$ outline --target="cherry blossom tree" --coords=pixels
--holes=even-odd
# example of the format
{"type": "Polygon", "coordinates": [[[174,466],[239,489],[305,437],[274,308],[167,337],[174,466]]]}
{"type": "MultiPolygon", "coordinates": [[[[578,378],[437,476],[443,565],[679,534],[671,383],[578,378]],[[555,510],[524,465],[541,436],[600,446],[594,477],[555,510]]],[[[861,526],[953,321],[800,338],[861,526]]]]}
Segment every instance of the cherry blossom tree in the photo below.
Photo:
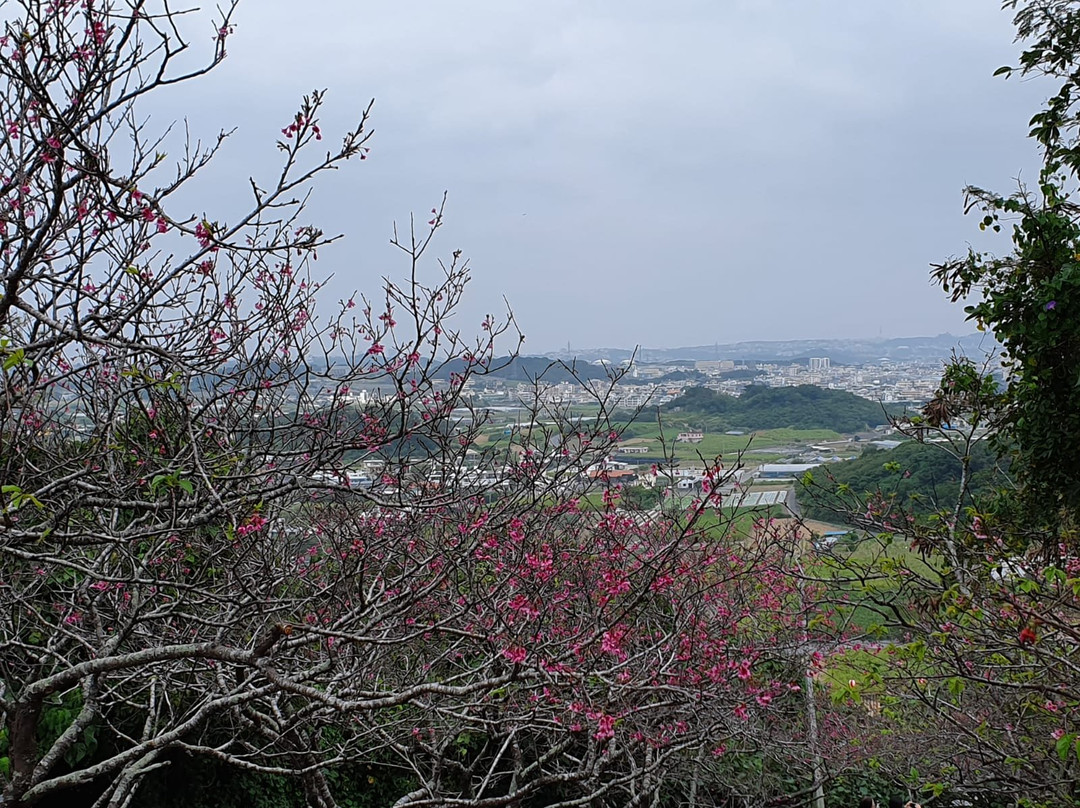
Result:
{"type": "MultiPolygon", "coordinates": [[[[329,301],[312,262],[334,239],[306,220],[304,201],[318,176],[369,155],[369,110],[331,146],[319,123],[324,93],[313,92],[274,134],[282,161],[275,176],[251,179],[248,210],[226,220],[185,200],[215,198],[204,171],[229,141],[225,133],[207,144],[148,129],[143,99],[205,75],[225,58],[236,6],[208,17],[148,0],[24,0],[8,5],[0,45],[0,239],[3,273],[0,301],[0,776],[5,805],[22,806],[82,789],[102,806],[129,806],[145,777],[185,756],[300,779],[309,805],[335,805],[327,769],[361,760],[396,767],[416,784],[400,805],[655,804],[667,792],[702,805],[728,750],[779,744],[787,756],[803,744],[789,719],[800,692],[809,632],[805,601],[786,571],[801,552],[789,529],[773,526],[743,536],[716,486],[688,509],[653,518],[621,512],[616,487],[598,503],[581,495],[584,473],[619,437],[608,406],[614,382],[588,386],[597,415],[582,420],[540,393],[523,401],[527,423],[509,441],[483,441],[491,414],[472,405],[468,384],[500,364],[501,340],[517,335],[512,315],[484,318],[471,337],[451,326],[470,276],[459,251],[439,262],[430,255],[444,207],[393,235],[404,262],[401,282],[386,281],[377,295],[329,301]]],[[[715,484],[727,473],[718,460],[708,475],[715,484]]]]}

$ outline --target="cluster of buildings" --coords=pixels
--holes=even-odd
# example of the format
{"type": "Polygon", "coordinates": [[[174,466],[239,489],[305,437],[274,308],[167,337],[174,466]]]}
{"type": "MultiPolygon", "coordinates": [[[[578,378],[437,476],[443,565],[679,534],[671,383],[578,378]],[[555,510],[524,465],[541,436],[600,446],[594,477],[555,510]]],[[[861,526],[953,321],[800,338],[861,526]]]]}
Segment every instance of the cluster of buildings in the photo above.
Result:
{"type": "MultiPolygon", "coordinates": [[[[788,364],[766,363],[737,363],[732,360],[712,360],[666,364],[632,364],[606,399],[608,406],[630,409],[667,404],[690,387],[703,387],[737,397],[750,384],[774,387],[812,385],[849,392],[876,402],[893,403],[923,403],[933,396],[940,383],[943,364],[939,361],[896,361],[881,359],[875,363],[856,365],[836,365],[826,356],[788,364]]],[[[537,390],[534,385],[503,381],[493,377],[481,377],[470,381],[468,389],[479,404],[490,406],[510,406],[534,400],[537,390]]],[[[595,381],[584,384],[565,382],[540,387],[542,402],[582,405],[596,402],[599,389],[609,386],[607,381],[595,381]]]]}
{"type": "Polygon", "coordinates": [[[719,479],[711,478],[706,467],[693,464],[677,464],[673,466],[658,464],[646,466],[624,462],[608,457],[590,466],[587,471],[588,477],[595,482],[626,486],[637,485],[682,494],[693,494],[707,492],[715,485],[715,490],[729,497],[734,496],[732,503],[747,507],[761,505],[784,504],[788,488],[750,489],[756,483],[766,485],[789,485],[809,471],[822,465],[822,461],[796,464],[765,464],[755,468],[736,469],[723,474],[719,479]]]}
{"type": "MultiPolygon", "coordinates": [[[[875,362],[855,365],[836,364],[826,355],[786,364],[771,362],[737,362],[733,360],[711,360],[659,363],[623,362],[617,383],[602,379],[535,384],[502,379],[495,375],[475,376],[467,382],[466,391],[475,405],[494,409],[527,407],[535,402],[538,394],[542,403],[580,406],[594,404],[602,398],[608,407],[628,409],[666,404],[692,387],[702,387],[737,397],[750,384],[774,387],[812,385],[849,392],[875,402],[921,404],[933,397],[940,383],[943,366],[941,361],[880,359],[875,362]]],[[[352,391],[348,397],[358,406],[380,396],[380,391],[373,389],[352,391]]],[[[609,364],[600,359],[596,364],[609,364]]]]}
{"type": "Polygon", "coordinates": [[[794,386],[806,384],[846,391],[871,400],[887,403],[924,402],[932,397],[939,386],[943,368],[941,362],[912,361],[901,362],[882,359],[873,364],[853,365],[833,365],[828,357],[812,357],[807,364],[759,364],[755,368],[758,372],[752,383],[776,387],[794,386]]]}

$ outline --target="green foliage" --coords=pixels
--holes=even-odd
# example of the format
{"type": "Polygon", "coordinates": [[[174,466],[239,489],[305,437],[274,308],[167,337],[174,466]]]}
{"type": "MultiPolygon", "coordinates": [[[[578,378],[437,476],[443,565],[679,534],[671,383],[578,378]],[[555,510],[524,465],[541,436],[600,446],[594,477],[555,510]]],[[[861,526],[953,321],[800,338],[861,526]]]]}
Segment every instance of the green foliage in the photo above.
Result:
{"type": "Polygon", "coordinates": [[[632,486],[622,489],[619,503],[624,509],[641,511],[649,510],[660,503],[660,490],[641,486],[632,486]]]}
{"type": "Polygon", "coordinates": [[[739,398],[703,388],[691,388],[668,405],[665,409],[716,417],[717,425],[723,428],[771,429],[779,428],[822,429],[851,433],[888,422],[888,415],[881,405],[847,392],[806,385],[778,388],[754,385],[747,387],[739,398]]]}
{"type": "Polygon", "coordinates": [[[18,510],[25,505],[30,504],[39,509],[45,507],[34,495],[24,491],[20,486],[13,484],[0,485],[0,513],[10,513],[18,510]]]}
{"type": "MultiPolygon", "coordinates": [[[[894,504],[917,516],[925,516],[954,506],[959,493],[962,465],[959,460],[935,445],[909,441],[889,451],[867,448],[857,459],[829,465],[826,471],[817,470],[799,483],[800,499],[805,515],[814,519],[851,523],[859,515],[846,506],[869,495],[882,494],[894,504]],[[826,481],[826,472],[832,479],[826,481]]],[[[971,489],[976,494],[991,492],[1001,481],[994,451],[986,442],[975,443],[970,459],[971,489]]]]}
{"type": "Polygon", "coordinates": [[[163,486],[167,488],[177,488],[190,495],[194,493],[194,487],[191,481],[183,478],[180,472],[174,472],[167,474],[159,474],[154,476],[150,482],[150,487],[151,493],[156,494],[163,486]]]}
{"type": "Polygon", "coordinates": [[[879,804],[885,805],[892,794],[903,793],[896,785],[872,766],[868,766],[865,770],[850,772],[835,778],[828,783],[825,789],[825,803],[828,808],[851,808],[858,805],[861,799],[866,796],[873,796],[879,804]]]}
{"type": "MultiPolygon", "coordinates": [[[[80,691],[72,691],[44,705],[37,727],[37,741],[40,749],[48,750],[52,745],[75,721],[84,705],[80,691]]],[[[70,767],[74,768],[93,757],[99,746],[99,727],[92,723],[83,727],[76,740],[64,755],[64,762],[70,767]]],[[[6,732],[0,740],[0,753],[7,753],[7,737],[6,732]]],[[[4,762],[0,762],[0,770],[5,768],[4,762]]]]}
{"type": "MultiPolygon", "coordinates": [[[[302,784],[299,780],[278,775],[261,774],[238,770],[213,760],[178,757],[169,766],[150,775],[139,793],[139,804],[148,808],[292,808],[306,804],[302,784]]],[[[357,764],[337,768],[328,772],[328,781],[339,808],[385,808],[416,786],[414,782],[397,770],[381,766],[357,764]]]]}
{"type": "Polygon", "coordinates": [[[1037,142],[1044,161],[1035,188],[1022,186],[1010,196],[975,188],[967,188],[968,209],[981,212],[980,229],[1000,230],[1008,222],[1014,249],[1003,257],[971,250],[966,257],[936,266],[933,277],[955,301],[973,295],[976,301],[964,309],[980,328],[989,328],[1004,347],[1009,376],[999,446],[1013,455],[1013,468],[1022,486],[1025,503],[1045,516],[1080,509],[1080,315],[1080,219],[1074,199],[1080,174],[1080,128],[1076,105],[1080,83],[1080,11],[1073,2],[1022,3],[1016,18],[1020,38],[1028,41],[1017,68],[1003,67],[998,74],[1044,75],[1060,81],[1059,90],[1031,120],[1030,136],[1037,142]]]}
{"type": "Polygon", "coordinates": [[[0,369],[5,373],[21,366],[32,367],[34,363],[26,357],[25,349],[21,347],[13,347],[11,340],[5,337],[0,337],[0,369]]]}
{"type": "Polygon", "coordinates": [[[1075,451],[1080,433],[1080,316],[1080,229],[1055,180],[1047,178],[1039,198],[1024,190],[1010,198],[982,196],[983,205],[995,219],[1000,211],[1020,216],[1013,229],[1014,252],[1006,257],[990,257],[972,252],[967,259],[937,273],[944,288],[953,290],[954,297],[978,290],[982,299],[965,309],[971,319],[992,329],[996,338],[1005,346],[1010,377],[1006,393],[1002,447],[1013,451],[1029,500],[1075,508],[1080,504],[1080,455],[1075,451]]]}

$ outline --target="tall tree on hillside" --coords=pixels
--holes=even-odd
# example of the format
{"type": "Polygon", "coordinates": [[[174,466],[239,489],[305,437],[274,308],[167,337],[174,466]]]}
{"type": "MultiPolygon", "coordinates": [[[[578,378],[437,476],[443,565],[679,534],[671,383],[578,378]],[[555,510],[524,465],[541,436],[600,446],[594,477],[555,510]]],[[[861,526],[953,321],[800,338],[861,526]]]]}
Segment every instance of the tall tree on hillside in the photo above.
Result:
{"type": "Polygon", "coordinates": [[[1080,5],[1069,0],[1026,2],[1008,0],[1003,7],[1016,10],[1018,37],[1026,44],[1017,67],[1001,67],[1000,75],[1036,76],[1055,83],[1057,90],[1031,120],[1030,134],[1041,150],[1042,165],[1036,184],[1007,195],[974,187],[966,188],[967,210],[980,212],[980,229],[1011,232],[1014,249],[1004,256],[970,250],[965,257],[945,262],[934,269],[934,279],[956,300],[975,298],[965,309],[981,329],[989,329],[1005,349],[1003,357],[1008,376],[999,446],[1010,453],[1026,499],[1037,513],[1075,520],[1080,504],[1080,320],[1076,315],[1080,301],[1080,215],[1075,198],[1080,178],[1080,147],[1077,104],[1080,100],[1080,5]]]}

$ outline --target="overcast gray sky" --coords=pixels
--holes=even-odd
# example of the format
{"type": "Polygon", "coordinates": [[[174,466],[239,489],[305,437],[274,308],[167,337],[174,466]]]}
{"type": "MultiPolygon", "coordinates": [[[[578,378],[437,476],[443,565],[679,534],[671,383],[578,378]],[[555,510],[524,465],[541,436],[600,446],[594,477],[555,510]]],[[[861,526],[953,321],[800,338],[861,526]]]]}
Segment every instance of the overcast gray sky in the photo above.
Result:
{"type": "Polygon", "coordinates": [[[995,0],[589,0],[422,2],[418,0],[243,0],[227,63],[207,78],[173,96],[198,130],[239,127],[217,170],[221,189],[269,169],[273,141],[304,91],[329,88],[324,131],[342,130],[371,97],[376,99],[371,158],[320,183],[311,210],[317,223],[348,238],[318,261],[323,272],[336,274],[329,295],[377,290],[379,276],[405,270],[387,244],[392,223],[426,211],[448,190],[448,221],[437,245],[443,255],[459,247],[471,258],[475,283],[458,325],[466,329],[507,296],[526,335],[528,353],[573,346],[672,346],[759,339],[922,335],[973,330],[928,280],[928,264],[981,243],[975,221],[961,214],[961,188],[968,183],[1008,190],[1018,175],[1033,176],[1034,153],[1024,126],[1046,93],[1037,83],[991,77],[998,66],[1016,61],[1010,19],[995,0]]]}

